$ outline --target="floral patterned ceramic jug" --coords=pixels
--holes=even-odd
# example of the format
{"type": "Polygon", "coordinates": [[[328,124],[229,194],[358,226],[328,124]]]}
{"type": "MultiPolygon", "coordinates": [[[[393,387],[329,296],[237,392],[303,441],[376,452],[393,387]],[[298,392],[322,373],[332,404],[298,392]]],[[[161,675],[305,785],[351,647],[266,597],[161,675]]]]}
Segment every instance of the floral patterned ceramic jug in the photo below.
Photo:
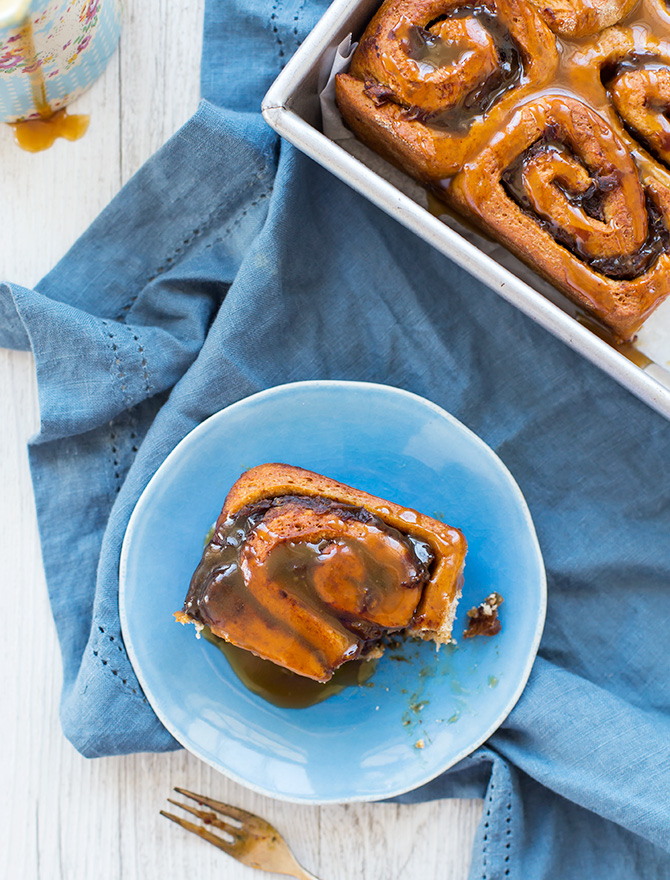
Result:
{"type": "Polygon", "coordinates": [[[13,123],[25,120],[49,117],[79,97],[101,74],[114,51],[120,35],[121,19],[119,0],[0,0],[0,121],[13,123]]]}

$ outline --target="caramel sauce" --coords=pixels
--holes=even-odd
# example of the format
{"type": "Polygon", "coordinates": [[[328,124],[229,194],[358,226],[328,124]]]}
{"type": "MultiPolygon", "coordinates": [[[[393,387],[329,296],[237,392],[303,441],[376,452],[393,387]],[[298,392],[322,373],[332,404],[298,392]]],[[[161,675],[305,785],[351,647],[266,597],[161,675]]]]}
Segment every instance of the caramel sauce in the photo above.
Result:
{"type": "Polygon", "coordinates": [[[502,178],[502,183],[510,197],[552,235],[554,239],[591,266],[596,271],[612,279],[631,280],[646,272],[668,248],[670,237],[662,215],[652,198],[646,193],[640,212],[633,212],[631,222],[637,221],[633,240],[630,244],[623,236],[624,229],[620,226],[612,228],[611,243],[607,241],[608,223],[607,211],[608,200],[621,184],[618,176],[610,173],[588,175],[576,156],[563,144],[545,136],[522,154],[507,170],[502,178]],[[551,186],[559,190],[565,198],[565,207],[572,213],[563,218],[565,222],[557,223],[553,217],[558,211],[557,202],[551,199],[551,192],[545,194],[550,210],[546,210],[538,195],[542,190],[542,181],[528,181],[534,162],[546,157],[551,163],[551,186]],[[564,177],[556,176],[556,169],[564,169],[564,177]],[[577,179],[576,170],[584,172],[577,179]]]}
{"type": "Polygon", "coordinates": [[[603,325],[594,320],[589,316],[582,314],[578,314],[575,319],[581,324],[586,327],[620,354],[642,369],[643,369],[655,363],[642,352],[635,348],[634,344],[630,342],[621,342],[603,325]]]}
{"type": "MultiPolygon", "coordinates": [[[[492,235],[581,306],[608,321],[622,338],[628,338],[670,291],[670,11],[663,0],[611,3],[550,0],[532,3],[538,14],[527,14],[531,3],[500,0],[492,7],[476,2],[429,7],[407,2],[382,6],[362,37],[348,73],[338,80],[338,99],[346,122],[368,145],[423,182],[466,217],[492,235]],[[560,136],[556,138],[551,114],[562,115],[560,136]],[[577,103],[582,109],[580,122],[568,123],[577,103]],[[475,25],[474,30],[462,26],[464,18],[475,25]],[[543,235],[533,238],[533,223],[543,235]],[[510,208],[514,202],[525,218],[510,208]],[[549,235],[559,248],[546,244],[549,235]]],[[[438,216],[447,213],[430,203],[429,210],[438,216]]]]}
{"type": "MultiPolygon", "coordinates": [[[[401,631],[412,622],[434,557],[427,544],[396,531],[368,511],[316,497],[283,496],[256,503],[218,524],[192,579],[180,619],[184,617],[211,628],[213,633],[243,650],[320,683],[328,680],[343,663],[367,656],[384,633],[401,631]]],[[[257,661],[245,657],[244,676],[257,669],[257,661]]],[[[238,654],[232,654],[235,669],[243,669],[238,654]]]]}
{"type": "MultiPolygon", "coordinates": [[[[430,122],[437,127],[459,132],[468,132],[474,121],[483,117],[502,95],[519,84],[523,76],[524,70],[521,51],[508,30],[491,13],[486,6],[478,6],[470,11],[475,22],[479,23],[485,32],[489,34],[495,47],[497,65],[495,71],[464,96],[457,106],[443,113],[436,114],[430,122]]],[[[457,10],[453,16],[457,18],[465,15],[467,10],[457,10]]],[[[431,54],[439,58],[442,53],[432,49],[431,54]]]]}
{"type": "Polygon", "coordinates": [[[387,52],[380,53],[380,61],[392,78],[406,83],[408,90],[405,100],[390,89],[381,95],[381,99],[406,104],[404,115],[407,120],[419,119],[433,128],[466,135],[476,120],[480,120],[502,95],[520,82],[523,74],[522,53],[507,29],[485,5],[456,9],[428,29],[411,23],[403,18],[393,31],[404,51],[406,64],[400,64],[397,57],[387,52]]]}
{"type": "MultiPolygon", "coordinates": [[[[607,80],[612,64],[602,57],[602,32],[592,36],[571,39],[555,35],[558,48],[559,64],[549,87],[530,94],[530,100],[548,94],[564,93],[581,101],[607,118],[608,123],[618,132],[623,129],[603,79],[607,80]]],[[[657,52],[670,49],[670,16],[662,10],[656,0],[642,0],[622,21],[613,26],[612,31],[631,31],[628,52],[613,49],[613,55],[622,54],[623,59],[635,58],[635,65],[644,63],[644,56],[652,60],[653,54],[646,48],[640,51],[641,47],[654,46],[657,52]],[[659,40],[657,35],[664,35],[665,39],[659,40]]],[[[654,59],[658,64],[658,54],[654,59]]],[[[626,67],[631,62],[623,62],[626,67]]]]}
{"type": "Polygon", "coordinates": [[[323,683],[306,678],[283,668],[248,651],[231,644],[213,634],[209,628],[205,627],[200,634],[223,653],[237,677],[250,691],[268,702],[283,708],[297,709],[310,707],[340,693],[347,687],[360,686],[369,680],[374,674],[377,664],[376,660],[354,660],[346,663],[335,671],[331,679],[323,683]]]}
{"type": "Polygon", "coordinates": [[[431,214],[443,222],[452,221],[452,225],[457,225],[480,238],[486,239],[494,244],[498,244],[494,238],[487,233],[486,229],[478,227],[466,216],[453,209],[446,201],[431,188],[425,188],[426,198],[426,209],[431,214]]]}
{"type": "Polygon", "coordinates": [[[58,137],[71,141],[75,141],[82,137],[88,129],[90,117],[86,115],[69,115],[65,107],[55,112],[49,106],[46,93],[46,85],[41,64],[38,58],[35,46],[32,20],[27,19],[20,29],[21,50],[23,57],[31,60],[25,71],[29,74],[34,108],[40,118],[30,118],[10,125],[14,133],[15,142],[23,149],[30,152],[39,152],[50,148],[58,137]]]}
{"type": "Polygon", "coordinates": [[[31,119],[22,122],[9,124],[14,132],[15,142],[23,149],[30,152],[38,152],[43,151],[51,147],[57,138],[63,138],[70,141],[79,140],[87,131],[90,119],[89,115],[69,115],[64,107],[47,118],[31,119]]]}

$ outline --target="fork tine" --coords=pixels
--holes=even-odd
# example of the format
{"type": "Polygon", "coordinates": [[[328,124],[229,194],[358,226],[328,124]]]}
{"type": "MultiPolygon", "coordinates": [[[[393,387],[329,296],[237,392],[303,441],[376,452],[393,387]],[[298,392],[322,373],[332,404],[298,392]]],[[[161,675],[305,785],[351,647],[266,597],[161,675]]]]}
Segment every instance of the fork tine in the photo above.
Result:
{"type": "Polygon", "coordinates": [[[205,828],[182,818],[162,810],[161,809],[160,814],[174,822],[186,830],[189,831],[206,840],[229,855],[235,857],[235,845],[225,841],[205,828]]]}
{"type": "Polygon", "coordinates": [[[197,817],[207,824],[213,825],[231,835],[236,841],[240,835],[240,828],[229,824],[216,816],[214,812],[199,810],[189,805],[180,803],[168,797],[168,802],[188,812],[197,817]]]}
{"type": "Polygon", "coordinates": [[[207,797],[202,795],[196,794],[183,788],[175,787],[175,791],[201,804],[209,807],[222,814],[241,822],[247,822],[255,824],[258,822],[258,817],[247,811],[207,797]]]}

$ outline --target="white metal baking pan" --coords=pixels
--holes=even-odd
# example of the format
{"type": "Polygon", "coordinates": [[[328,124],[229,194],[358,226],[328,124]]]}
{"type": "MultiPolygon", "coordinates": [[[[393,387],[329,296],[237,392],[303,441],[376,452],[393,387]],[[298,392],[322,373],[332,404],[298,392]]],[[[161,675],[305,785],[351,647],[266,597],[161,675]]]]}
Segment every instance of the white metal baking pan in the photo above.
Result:
{"type": "Polygon", "coordinates": [[[263,115],[270,126],[305,153],[483,282],[534,320],[604,370],[642,400],[670,419],[670,299],[665,302],[644,325],[633,346],[614,348],[576,319],[576,308],[554,288],[504,249],[446,215],[439,218],[429,211],[426,191],[409,177],[387,163],[353,137],[336,141],[323,135],[319,93],[328,76],[339,44],[351,33],[356,40],[378,7],[380,0],[335,0],[271,87],[263,102],[263,115]]]}

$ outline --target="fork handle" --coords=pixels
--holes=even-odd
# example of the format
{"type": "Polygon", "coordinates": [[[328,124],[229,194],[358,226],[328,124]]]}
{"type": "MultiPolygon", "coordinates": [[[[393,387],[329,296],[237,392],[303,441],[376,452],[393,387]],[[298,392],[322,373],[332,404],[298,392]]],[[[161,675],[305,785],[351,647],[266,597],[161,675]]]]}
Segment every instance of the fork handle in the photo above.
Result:
{"type": "Polygon", "coordinates": [[[316,876],[307,871],[300,866],[299,867],[299,872],[294,874],[297,880],[320,880],[316,876]]]}

